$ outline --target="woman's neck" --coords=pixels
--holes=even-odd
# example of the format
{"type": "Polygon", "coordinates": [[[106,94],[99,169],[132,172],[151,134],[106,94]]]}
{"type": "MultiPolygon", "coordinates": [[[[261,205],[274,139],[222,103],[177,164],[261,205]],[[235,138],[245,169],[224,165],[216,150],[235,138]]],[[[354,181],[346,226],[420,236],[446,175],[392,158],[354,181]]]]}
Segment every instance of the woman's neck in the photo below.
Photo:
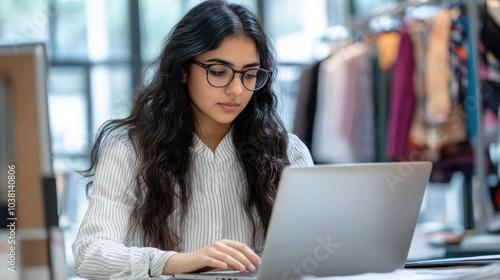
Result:
{"type": "Polygon", "coordinates": [[[226,125],[219,125],[214,127],[200,126],[196,129],[196,134],[204,144],[214,152],[219,144],[229,131],[231,127],[231,123],[226,125]]]}

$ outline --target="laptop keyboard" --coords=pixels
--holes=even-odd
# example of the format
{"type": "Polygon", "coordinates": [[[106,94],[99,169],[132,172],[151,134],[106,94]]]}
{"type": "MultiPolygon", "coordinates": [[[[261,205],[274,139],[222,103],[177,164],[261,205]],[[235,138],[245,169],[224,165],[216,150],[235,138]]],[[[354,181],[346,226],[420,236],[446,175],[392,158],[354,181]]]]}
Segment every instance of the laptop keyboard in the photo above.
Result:
{"type": "Polygon", "coordinates": [[[206,273],[208,272],[203,273],[201,274],[210,275],[215,275],[219,277],[223,277],[221,279],[227,278],[228,280],[232,278],[230,277],[256,277],[258,272],[258,269],[257,269],[253,272],[247,271],[243,272],[237,271],[236,270],[220,272],[219,273],[213,272],[206,273]]]}

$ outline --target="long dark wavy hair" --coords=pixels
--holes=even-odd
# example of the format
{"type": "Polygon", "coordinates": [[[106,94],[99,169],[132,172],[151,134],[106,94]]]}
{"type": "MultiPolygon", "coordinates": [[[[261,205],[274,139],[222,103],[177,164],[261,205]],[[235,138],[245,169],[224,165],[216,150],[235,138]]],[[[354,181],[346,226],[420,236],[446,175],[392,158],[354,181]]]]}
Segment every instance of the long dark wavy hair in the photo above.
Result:
{"type": "MultiPolygon", "coordinates": [[[[125,133],[129,138],[139,159],[139,165],[135,178],[135,193],[137,199],[130,218],[131,231],[140,228],[144,244],[166,250],[180,249],[181,233],[174,229],[179,228],[189,208],[191,192],[190,175],[191,161],[190,148],[193,144],[195,121],[187,88],[182,82],[182,72],[189,70],[191,60],[196,56],[217,48],[227,36],[248,36],[255,41],[259,55],[261,67],[276,72],[275,55],[270,42],[254,14],[243,6],[216,0],[203,2],[189,11],[172,30],[158,59],[155,64],[155,74],[150,82],[138,90],[130,115],[123,119],[110,120],[101,127],[91,153],[91,165],[85,172],[86,176],[93,177],[105,140],[114,132],[125,133]],[[179,211],[181,219],[171,219],[173,211],[179,211]]],[[[280,176],[284,167],[290,163],[287,154],[288,139],[286,131],[276,112],[276,95],[273,89],[273,75],[265,87],[255,92],[247,106],[232,124],[233,138],[241,165],[245,173],[247,187],[244,202],[244,209],[253,226],[253,247],[259,229],[267,230],[280,176]]],[[[93,181],[89,181],[87,191],[91,189],[93,181]]]]}

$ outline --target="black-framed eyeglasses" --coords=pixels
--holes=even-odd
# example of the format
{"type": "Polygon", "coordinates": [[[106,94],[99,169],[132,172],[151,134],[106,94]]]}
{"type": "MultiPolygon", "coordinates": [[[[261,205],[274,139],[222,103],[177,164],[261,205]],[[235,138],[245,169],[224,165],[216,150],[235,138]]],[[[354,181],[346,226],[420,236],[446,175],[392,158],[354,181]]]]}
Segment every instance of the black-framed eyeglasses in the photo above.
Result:
{"type": "Polygon", "coordinates": [[[245,88],[250,91],[255,91],[260,89],[264,87],[273,73],[269,70],[261,68],[251,69],[240,71],[236,70],[229,66],[221,63],[207,64],[194,60],[190,61],[196,65],[202,68],[206,69],[206,77],[209,84],[214,87],[220,88],[228,86],[232,82],[234,78],[236,73],[240,74],[242,83],[245,88]]]}

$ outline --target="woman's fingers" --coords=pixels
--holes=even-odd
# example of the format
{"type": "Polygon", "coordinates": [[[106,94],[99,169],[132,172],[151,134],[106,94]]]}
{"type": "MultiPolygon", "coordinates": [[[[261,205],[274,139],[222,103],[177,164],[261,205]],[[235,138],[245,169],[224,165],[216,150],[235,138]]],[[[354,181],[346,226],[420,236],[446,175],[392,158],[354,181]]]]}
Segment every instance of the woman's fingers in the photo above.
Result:
{"type": "Polygon", "coordinates": [[[175,274],[204,270],[208,267],[214,269],[226,269],[230,268],[241,271],[249,270],[250,271],[254,271],[256,267],[260,265],[260,257],[252,251],[249,247],[242,243],[230,240],[222,240],[213,243],[197,251],[186,253],[177,253],[171,256],[169,260],[165,264],[163,272],[165,274],[175,274]]]}
{"type": "Polygon", "coordinates": [[[260,257],[252,251],[249,247],[242,243],[230,240],[222,240],[212,244],[217,250],[226,255],[219,255],[222,261],[225,261],[228,265],[234,269],[242,271],[248,270],[250,271],[254,271],[256,266],[260,265],[260,257]]]}
{"type": "Polygon", "coordinates": [[[230,268],[241,271],[244,271],[248,269],[250,270],[250,267],[246,267],[249,263],[249,261],[242,258],[238,256],[235,256],[234,252],[227,253],[226,250],[220,251],[217,250],[210,254],[212,258],[216,260],[221,261],[226,264],[227,264],[227,268],[230,268]]]}
{"type": "Polygon", "coordinates": [[[206,255],[202,256],[203,260],[199,263],[202,263],[205,267],[197,271],[208,271],[214,269],[218,269],[225,270],[229,268],[228,263],[224,261],[219,258],[215,257],[212,255],[206,255]],[[209,269],[206,268],[211,268],[209,269]]]}
{"type": "Polygon", "coordinates": [[[259,266],[261,261],[260,257],[251,249],[246,245],[246,244],[230,240],[223,240],[230,243],[232,245],[229,245],[245,255],[246,258],[251,261],[251,263],[255,266],[259,266]]]}

